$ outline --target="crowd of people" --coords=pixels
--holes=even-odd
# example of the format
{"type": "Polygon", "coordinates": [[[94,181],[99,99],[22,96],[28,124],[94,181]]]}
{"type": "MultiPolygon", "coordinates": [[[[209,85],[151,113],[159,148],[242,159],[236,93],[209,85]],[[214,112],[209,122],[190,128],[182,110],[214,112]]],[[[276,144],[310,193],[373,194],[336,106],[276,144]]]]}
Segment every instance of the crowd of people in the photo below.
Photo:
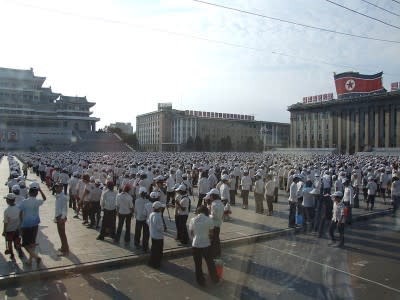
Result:
{"type": "Polygon", "coordinates": [[[172,209],[176,227],[176,241],[183,245],[192,245],[197,281],[201,286],[205,284],[201,263],[204,256],[212,281],[218,282],[214,259],[221,257],[220,230],[223,222],[240,216],[233,216],[231,206],[240,206],[245,210],[249,208],[249,194],[254,193],[255,213],[274,216],[274,205],[278,200],[279,189],[287,192],[289,208],[288,227],[302,226],[305,231],[321,237],[327,228],[333,244],[337,241],[333,232],[339,231],[339,247],[344,246],[344,226],[352,223],[352,208],[365,204],[365,209],[374,210],[375,197],[381,197],[386,205],[393,205],[393,216],[400,205],[400,186],[398,165],[399,157],[363,157],[344,155],[315,155],[311,156],[282,154],[228,153],[80,153],[66,152],[62,153],[17,153],[21,164],[9,154],[10,178],[7,183],[10,192],[6,197],[9,206],[5,213],[5,235],[8,243],[7,250],[14,257],[11,245],[13,241],[19,254],[23,255],[18,239],[20,234],[16,228],[22,228],[22,245],[29,253],[28,265],[35,259],[38,264],[42,260],[35,253],[37,226],[40,222],[39,207],[46,198],[36,181],[26,187],[25,180],[29,168],[52,192],[56,197],[55,220],[61,242],[60,255],[68,255],[69,248],[65,230],[68,207],[74,211],[74,218],[82,218],[82,223],[89,228],[99,229],[98,241],[110,237],[116,243],[120,242],[122,231],[125,225],[124,243],[130,244],[132,218],[135,218],[134,246],[147,252],[151,241],[149,265],[159,269],[162,260],[164,233],[167,229],[165,221],[165,210],[170,221],[172,209]],[[193,207],[196,215],[187,222],[193,207]],[[16,215],[22,215],[20,226],[16,215]],[[198,196],[196,206],[194,195],[198,196]],[[40,194],[42,200],[35,198],[40,194]]]}

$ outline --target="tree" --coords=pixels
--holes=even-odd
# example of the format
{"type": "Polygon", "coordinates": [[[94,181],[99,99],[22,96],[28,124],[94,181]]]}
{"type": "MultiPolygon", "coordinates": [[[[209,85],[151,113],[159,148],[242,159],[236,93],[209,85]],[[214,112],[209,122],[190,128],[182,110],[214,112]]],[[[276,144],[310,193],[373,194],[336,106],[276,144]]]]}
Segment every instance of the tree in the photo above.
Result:
{"type": "Polygon", "coordinates": [[[187,151],[192,151],[194,148],[194,142],[192,136],[189,136],[186,142],[185,149],[187,151]]]}
{"type": "Polygon", "coordinates": [[[197,151],[202,151],[203,149],[203,144],[201,139],[200,136],[197,135],[195,138],[194,145],[194,150],[197,151]]]}
{"type": "Polygon", "coordinates": [[[203,142],[203,151],[211,151],[211,144],[209,135],[206,135],[203,142]]]}

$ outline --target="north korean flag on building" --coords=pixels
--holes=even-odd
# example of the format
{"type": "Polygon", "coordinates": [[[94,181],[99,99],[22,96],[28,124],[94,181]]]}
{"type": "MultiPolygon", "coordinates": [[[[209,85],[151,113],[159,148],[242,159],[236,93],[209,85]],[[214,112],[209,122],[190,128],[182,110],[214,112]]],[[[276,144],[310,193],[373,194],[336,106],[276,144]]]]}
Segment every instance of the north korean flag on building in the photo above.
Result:
{"type": "Polygon", "coordinates": [[[334,75],[335,83],[338,99],[362,96],[379,93],[386,92],[382,84],[382,76],[383,72],[371,75],[364,75],[357,72],[345,72],[347,73],[336,74],[334,75]]]}

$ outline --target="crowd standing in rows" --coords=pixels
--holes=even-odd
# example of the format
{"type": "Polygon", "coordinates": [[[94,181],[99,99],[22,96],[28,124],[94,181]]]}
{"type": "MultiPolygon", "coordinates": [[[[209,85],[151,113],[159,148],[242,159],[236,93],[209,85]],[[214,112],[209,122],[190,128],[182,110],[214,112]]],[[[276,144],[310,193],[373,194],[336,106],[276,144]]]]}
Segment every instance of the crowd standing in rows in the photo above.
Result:
{"type": "Polygon", "coordinates": [[[340,235],[339,247],[344,245],[344,225],[352,222],[352,207],[359,207],[361,199],[365,204],[365,209],[373,210],[376,196],[382,197],[385,203],[393,205],[393,215],[398,210],[400,199],[400,184],[398,170],[398,157],[378,157],[370,158],[339,155],[316,156],[243,154],[236,153],[178,154],[166,153],[161,154],[143,153],[132,154],[122,153],[114,155],[94,153],[22,153],[18,154],[22,164],[22,173],[19,162],[8,155],[10,167],[9,193],[6,197],[9,206],[5,213],[5,226],[4,233],[8,242],[8,252],[13,241],[18,252],[23,255],[18,243],[19,231],[15,228],[22,228],[22,244],[29,253],[28,265],[34,257],[39,264],[41,259],[35,253],[37,227],[40,221],[39,207],[46,198],[36,182],[26,187],[25,180],[29,167],[56,196],[55,220],[61,242],[60,255],[68,255],[69,249],[65,229],[68,206],[75,212],[74,218],[82,218],[83,224],[90,228],[99,229],[98,241],[109,237],[118,244],[125,224],[124,242],[129,245],[131,235],[130,231],[132,218],[135,218],[134,246],[147,252],[151,241],[149,265],[159,269],[162,259],[164,233],[167,229],[165,218],[165,210],[170,221],[172,208],[176,227],[176,240],[183,245],[188,245],[191,239],[198,284],[205,285],[200,261],[204,256],[212,281],[217,282],[214,259],[221,257],[220,230],[223,223],[241,215],[232,216],[231,206],[236,206],[241,198],[241,209],[248,209],[250,192],[254,193],[255,213],[274,216],[273,203],[278,201],[278,190],[284,190],[288,194],[289,214],[288,227],[303,226],[304,230],[322,237],[327,223],[332,243],[336,241],[334,233],[337,228],[340,235]],[[193,188],[197,186],[198,196],[195,216],[187,225],[189,214],[194,206],[193,188]],[[35,199],[40,192],[42,200],[35,199]],[[268,210],[263,210],[265,200],[268,210]],[[19,214],[23,216],[18,226],[19,214]]]}

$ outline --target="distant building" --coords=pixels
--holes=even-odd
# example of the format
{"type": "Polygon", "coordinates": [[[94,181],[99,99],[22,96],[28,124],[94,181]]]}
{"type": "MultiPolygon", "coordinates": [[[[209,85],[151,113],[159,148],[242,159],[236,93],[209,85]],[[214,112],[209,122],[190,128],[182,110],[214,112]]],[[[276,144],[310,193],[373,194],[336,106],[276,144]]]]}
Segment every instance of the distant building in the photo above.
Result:
{"type": "Polygon", "coordinates": [[[34,75],[33,70],[24,70],[4,68],[0,68],[0,148],[5,149],[22,149],[32,147],[39,147],[54,144],[71,143],[71,140],[77,139],[82,134],[95,131],[98,118],[92,117],[90,109],[95,103],[87,101],[86,97],[72,97],[53,92],[50,87],[42,87],[46,78],[34,75]]]}
{"type": "Polygon", "coordinates": [[[254,120],[254,116],[225,113],[194,111],[188,110],[184,111],[173,109],[171,103],[159,103],[157,111],[152,112],[136,116],[136,132],[138,140],[142,150],[147,151],[180,151],[184,149],[185,145],[190,137],[194,140],[199,136],[204,145],[208,140],[210,151],[215,151],[220,149],[220,141],[224,138],[230,137],[233,152],[234,151],[240,151],[245,148],[247,141],[251,138],[256,146],[261,145],[265,150],[277,147],[287,147],[289,142],[289,124],[254,120]]]}
{"type": "Polygon", "coordinates": [[[291,130],[290,135],[290,147],[295,148],[336,148],[339,153],[352,153],[371,150],[371,148],[389,148],[400,147],[400,90],[394,90],[391,92],[386,92],[376,95],[351,97],[352,98],[313,103],[299,103],[289,106],[291,130]]]}
{"type": "Polygon", "coordinates": [[[115,122],[117,123],[112,123],[108,126],[111,128],[118,128],[124,133],[130,135],[128,134],[133,134],[133,126],[129,123],[115,122]]]}

